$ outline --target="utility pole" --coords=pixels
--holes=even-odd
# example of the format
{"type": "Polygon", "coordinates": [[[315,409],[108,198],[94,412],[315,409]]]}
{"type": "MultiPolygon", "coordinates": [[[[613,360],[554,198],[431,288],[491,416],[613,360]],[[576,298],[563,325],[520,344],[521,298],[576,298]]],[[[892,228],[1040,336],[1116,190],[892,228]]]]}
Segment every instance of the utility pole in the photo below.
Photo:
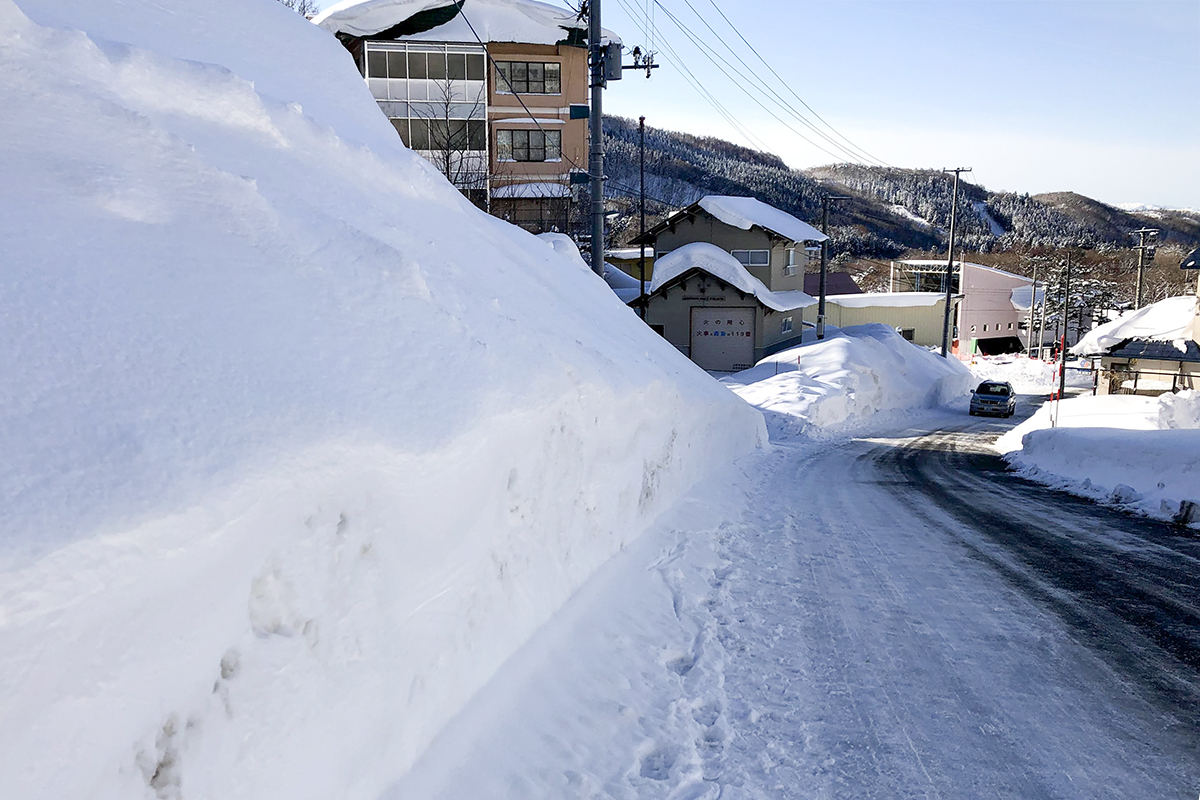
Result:
{"type": "Polygon", "coordinates": [[[1136,248],[1139,254],[1138,259],[1135,299],[1135,310],[1142,307],[1144,277],[1144,270],[1147,263],[1153,261],[1156,253],[1157,239],[1159,233],[1158,229],[1143,228],[1133,232],[1139,236],[1139,244],[1136,248]]]}
{"type": "Polygon", "coordinates": [[[1042,355],[1044,336],[1044,329],[1047,310],[1047,304],[1048,298],[1046,289],[1049,287],[1043,287],[1043,300],[1038,322],[1038,346],[1038,359],[1042,359],[1042,355]]]}
{"type": "MultiPolygon", "coordinates": [[[[819,296],[816,335],[817,340],[823,340],[825,336],[827,281],[827,270],[828,238],[821,242],[821,254],[819,284],[819,296]]],[[[822,233],[828,237],[828,207],[830,201],[838,201],[851,199],[846,196],[837,196],[823,195],[822,200],[822,233]]]]}
{"type": "Polygon", "coordinates": [[[605,52],[601,42],[602,35],[601,20],[601,0],[588,0],[589,59],[590,71],[589,162],[592,227],[591,242],[591,267],[596,274],[604,276],[604,182],[603,165],[604,157],[602,120],[603,116],[602,91],[605,85],[605,52]]]}
{"type": "Polygon", "coordinates": [[[1029,330],[1029,340],[1028,357],[1032,358],[1033,346],[1034,323],[1036,316],[1036,305],[1037,283],[1038,266],[1035,261],[1033,269],[1033,280],[1031,294],[1030,319],[1029,330]]]}
{"type": "Polygon", "coordinates": [[[943,358],[947,357],[949,350],[952,299],[953,295],[952,286],[956,229],[957,202],[959,178],[961,172],[971,172],[973,168],[956,168],[952,169],[944,169],[943,173],[953,172],[954,176],[948,258],[945,279],[945,301],[944,318],[941,354],[943,358]]]}
{"type": "MultiPolygon", "coordinates": [[[[1071,254],[1068,249],[1067,253],[1066,268],[1064,278],[1064,300],[1063,317],[1064,321],[1062,335],[1060,342],[1059,381],[1059,388],[1057,394],[1057,401],[1061,402],[1065,389],[1065,372],[1067,329],[1066,318],[1069,308],[1069,303],[1071,276],[1071,254]]],[[[1056,406],[1056,413],[1052,415],[1052,427],[1057,427],[1058,417],[1056,406]]]]}
{"type": "Polygon", "coordinates": [[[639,262],[639,281],[640,285],[639,302],[640,317],[644,320],[646,315],[645,280],[645,257],[646,246],[644,241],[646,216],[645,209],[645,173],[644,169],[645,139],[645,116],[639,116],[639,174],[640,182],[639,211],[640,215],[639,230],[640,253],[639,262]]]}

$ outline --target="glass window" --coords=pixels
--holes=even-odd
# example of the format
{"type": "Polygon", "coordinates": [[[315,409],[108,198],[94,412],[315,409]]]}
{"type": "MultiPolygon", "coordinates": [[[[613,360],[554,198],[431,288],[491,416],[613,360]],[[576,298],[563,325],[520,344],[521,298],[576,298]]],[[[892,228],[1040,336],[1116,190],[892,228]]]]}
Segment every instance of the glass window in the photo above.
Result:
{"type": "Polygon", "coordinates": [[[541,162],[546,160],[545,139],[545,134],[541,131],[536,130],[528,132],[529,140],[529,156],[526,160],[534,162],[541,162]]]}
{"type": "Polygon", "coordinates": [[[497,85],[496,87],[497,91],[512,91],[509,87],[511,82],[511,62],[497,62],[497,85]]]}
{"type": "Polygon", "coordinates": [[[421,119],[410,119],[411,131],[411,142],[410,147],[415,150],[427,150],[432,149],[430,145],[431,138],[429,120],[421,119]]]}
{"type": "Polygon", "coordinates": [[[529,132],[524,130],[512,132],[513,150],[513,158],[517,161],[529,161],[529,132]]]}
{"type": "Polygon", "coordinates": [[[557,63],[547,63],[544,65],[545,77],[545,92],[549,94],[556,94],[561,93],[561,78],[560,80],[561,66],[557,63]]]}
{"type": "Polygon", "coordinates": [[[544,73],[543,64],[539,63],[529,63],[527,66],[527,84],[529,93],[545,94],[545,90],[544,73]]]}
{"type": "Polygon", "coordinates": [[[527,162],[539,162],[561,158],[561,131],[519,130],[500,130],[496,132],[497,142],[497,158],[501,160],[509,160],[527,162]]]}
{"type": "Polygon", "coordinates": [[[468,54],[466,57],[466,76],[467,80],[472,80],[483,81],[485,78],[484,63],[485,65],[484,56],[476,54],[468,54]]]}
{"type": "Polygon", "coordinates": [[[521,62],[511,62],[511,91],[519,93],[528,93],[528,64],[521,62]]]}
{"type": "Polygon", "coordinates": [[[509,130],[499,130],[496,132],[497,154],[497,160],[513,160],[513,131],[509,130]]]}
{"type": "Polygon", "coordinates": [[[408,77],[415,79],[424,79],[428,77],[428,65],[427,54],[423,53],[408,53],[408,77]]]}
{"type": "Polygon", "coordinates": [[[561,131],[548,131],[545,133],[546,147],[546,160],[561,160],[561,131]]]}
{"type": "Polygon", "coordinates": [[[466,80],[466,55],[461,53],[451,53],[447,55],[447,74],[450,80],[466,80]]]}
{"type": "Polygon", "coordinates": [[[486,122],[481,120],[472,120],[467,122],[468,142],[467,149],[474,151],[484,151],[486,140],[486,122]]]}
{"type": "Polygon", "coordinates": [[[369,51],[367,57],[368,77],[383,78],[387,76],[386,63],[387,54],[382,52],[369,51]]]}
{"type": "Polygon", "coordinates": [[[389,52],[387,56],[388,74],[390,78],[407,78],[407,72],[405,56],[405,52],[389,52]]]}
{"type": "Polygon", "coordinates": [[[747,266],[768,266],[770,262],[770,250],[732,250],[731,255],[741,263],[747,266]]]}
{"type": "Polygon", "coordinates": [[[782,335],[791,332],[793,329],[793,317],[789,316],[783,318],[781,321],[781,327],[780,331],[782,335]]]}
{"type": "Polygon", "coordinates": [[[390,121],[400,136],[406,146],[410,146],[409,125],[409,121],[406,119],[391,119],[390,121]]]}
{"type": "Polygon", "coordinates": [[[445,53],[428,53],[428,78],[432,80],[444,81],[447,77],[447,65],[445,53]]]}

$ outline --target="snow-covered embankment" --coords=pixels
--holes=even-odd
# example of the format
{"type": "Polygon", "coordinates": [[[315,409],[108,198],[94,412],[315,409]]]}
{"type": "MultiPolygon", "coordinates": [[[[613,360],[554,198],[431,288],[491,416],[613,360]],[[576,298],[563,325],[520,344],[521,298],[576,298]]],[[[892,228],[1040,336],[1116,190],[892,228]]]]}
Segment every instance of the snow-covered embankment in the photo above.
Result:
{"type": "Polygon", "coordinates": [[[1193,507],[1200,503],[1200,392],[1188,391],[1154,397],[1123,395],[1081,397],[1044,405],[1030,418],[997,440],[996,446],[1014,466],[1033,479],[1085,496],[1128,507],[1153,517],[1200,523],[1200,513],[1193,507]],[[1051,416],[1056,414],[1058,426],[1051,429],[1051,416]]]}
{"type": "Polygon", "coordinates": [[[970,371],[955,358],[944,359],[903,339],[891,328],[879,323],[843,328],[829,328],[826,340],[812,341],[768,357],[754,367],[723,379],[737,394],[766,413],[775,440],[813,429],[829,430],[853,425],[881,415],[894,416],[918,409],[961,403],[975,383],[970,371]]]}
{"type": "Polygon", "coordinates": [[[757,446],[763,420],[636,321],[600,280],[546,243],[475,210],[426,163],[403,148],[337,41],[272,0],[213,0],[200,4],[0,0],[0,171],[9,187],[1,202],[0,347],[0,492],[6,512],[0,535],[0,797],[369,798],[393,781],[479,686],[602,563],[699,479],[757,446]]]}

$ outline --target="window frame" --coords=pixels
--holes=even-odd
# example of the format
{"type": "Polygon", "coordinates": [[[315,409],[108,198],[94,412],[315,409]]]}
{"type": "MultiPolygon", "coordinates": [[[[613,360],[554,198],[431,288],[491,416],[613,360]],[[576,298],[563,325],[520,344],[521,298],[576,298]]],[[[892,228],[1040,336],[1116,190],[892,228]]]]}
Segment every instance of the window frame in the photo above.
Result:
{"type": "Polygon", "coordinates": [[[496,61],[496,93],[501,94],[562,95],[561,61],[496,61]]]}
{"type": "Polygon", "coordinates": [[[514,129],[497,129],[495,133],[496,145],[496,160],[503,162],[536,163],[556,162],[561,161],[561,145],[562,131],[554,130],[512,128],[514,129]]]}
{"type": "Polygon", "coordinates": [[[740,262],[744,267],[770,267],[770,249],[736,249],[730,251],[730,255],[740,262]],[[756,255],[761,255],[765,253],[765,260],[760,263],[755,263],[754,259],[756,255]],[[740,253],[746,254],[744,261],[738,254],[740,253]]]}

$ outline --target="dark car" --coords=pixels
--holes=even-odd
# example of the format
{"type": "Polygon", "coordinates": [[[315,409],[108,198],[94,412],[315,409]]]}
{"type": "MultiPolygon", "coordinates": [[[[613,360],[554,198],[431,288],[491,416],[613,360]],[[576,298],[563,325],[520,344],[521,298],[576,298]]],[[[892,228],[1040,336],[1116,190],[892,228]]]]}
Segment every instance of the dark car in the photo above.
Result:
{"type": "Polygon", "coordinates": [[[1015,413],[1016,395],[1010,383],[996,381],[983,381],[972,394],[969,411],[970,415],[993,415],[1010,417],[1015,413]]]}

